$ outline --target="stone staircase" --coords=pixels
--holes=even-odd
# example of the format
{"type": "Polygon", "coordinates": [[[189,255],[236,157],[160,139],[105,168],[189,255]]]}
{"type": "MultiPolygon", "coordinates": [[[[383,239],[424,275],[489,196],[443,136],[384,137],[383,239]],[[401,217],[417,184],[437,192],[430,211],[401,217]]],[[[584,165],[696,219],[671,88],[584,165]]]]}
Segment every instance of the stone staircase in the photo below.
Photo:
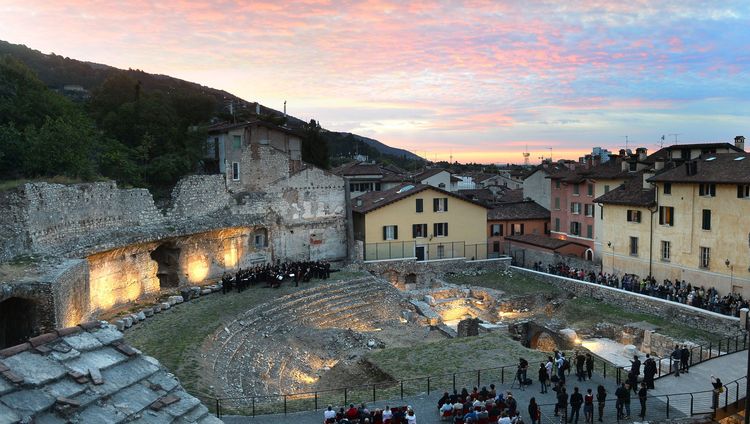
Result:
{"type": "MultiPolygon", "coordinates": [[[[209,352],[204,365],[215,380],[215,385],[224,397],[246,398],[250,396],[272,393],[286,393],[310,390],[322,370],[332,366],[358,349],[366,348],[367,340],[375,337],[381,325],[403,325],[400,320],[402,311],[413,309],[399,291],[386,281],[369,276],[345,282],[336,281],[301,290],[247,310],[209,337],[207,344],[209,352]]],[[[250,403],[247,399],[236,404],[250,403]]],[[[260,403],[269,399],[256,399],[260,403]]]]}

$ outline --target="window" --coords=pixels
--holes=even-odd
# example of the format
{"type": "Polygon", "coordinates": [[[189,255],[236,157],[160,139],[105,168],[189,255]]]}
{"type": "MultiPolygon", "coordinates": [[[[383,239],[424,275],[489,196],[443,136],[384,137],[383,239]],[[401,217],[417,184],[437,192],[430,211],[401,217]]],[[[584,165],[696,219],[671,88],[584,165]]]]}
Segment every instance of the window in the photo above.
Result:
{"type": "Polygon", "coordinates": [[[750,185],[738,185],[737,188],[737,197],[740,198],[750,198],[750,185]]]}
{"type": "Polygon", "coordinates": [[[641,221],[641,211],[635,210],[627,210],[627,222],[631,222],[640,223],[641,221]]]}
{"type": "Polygon", "coordinates": [[[661,225],[674,226],[674,207],[662,206],[659,209],[659,224],[661,225]]]}
{"type": "Polygon", "coordinates": [[[436,237],[444,237],[448,236],[448,223],[435,223],[434,226],[433,230],[433,235],[436,237]]]}
{"type": "Polygon", "coordinates": [[[491,227],[491,235],[494,236],[503,236],[503,225],[501,224],[492,224],[491,227]]]}
{"type": "Polygon", "coordinates": [[[558,197],[557,196],[554,200],[554,209],[556,210],[560,210],[560,198],[558,197]]]}
{"type": "Polygon", "coordinates": [[[555,231],[559,232],[560,230],[560,220],[559,218],[555,218],[555,231]]]}
{"type": "Polygon", "coordinates": [[[413,238],[422,238],[427,237],[427,224],[413,224],[413,238]]]}
{"type": "Polygon", "coordinates": [[[592,204],[585,204],[584,206],[585,216],[590,217],[594,217],[594,205],[592,204]]]}
{"type": "Polygon", "coordinates": [[[699,185],[699,196],[715,197],[716,195],[716,185],[714,184],[704,183],[699,185]]]}
{"type": "Polygon", "coordinates": [[[594,185],[592,184],[588,184],[587,188],[587,192],[588,196],[592,197],[594,194],[594,185]]]}
{"type": "Polygon", "coordinates": [[[520,223],[522,224],[511,224],[511,235],[523,235],[524,233],[524,224],[520,223]]]}
{"type": "Polygon", "coordinates": [[[500,251],[500,242],[498,241],[494,241],[493,244],[493,252],[495,253],[499,253],[500,251]]]}
{"type": "Polygon", "coordinates": [[[416,212],[418,213],[422,213],[423,211],[423,199],[419,198],[417,199],[416,200],[416,212]]]}
{"type": "Polygon", "coordinates": [[[637,170],[637,162],[630,162],[629,165],[629,171],[632,172],[636,172],[637,170]]]}
{"type": "Polygon", "coordinates": [[[571,222],[570,225],[570,234],[575,235],[580,235],[580,223],[578,222],[571,222]]]}
{"type": "Polygon", "coordinates": [[[664,261],[669,261],[671,256],[671,243],[668,241],[661,241],[661,260],[664,261]]]}
{"type": "Polygon", "coordinates": [[[447,212],[448,210],[448,198],[436,198],[434,199],[433,200],[433,211],[436,212],[447,212]]]}
{"type": "Polygon", "coordinates": [[[571,213],[576,214],[580,214],[580,208],[581,204],[576,202],[572,202],[571,205],[571,213]]]}
{"type": "Polygon", "coordinates": [[[579,194],[579,188],[580,190],[579,184],[574,184],[573,187],[573,195],[578,196],[579,194]]]}
{"type": "Polygon", "coordinates": [[[256,234],[254,237],[254,244],[255,248],[261,248],[265,247],[265,236],[262,234],[256,234]]]}
{"type": "Polygon", "coordinates": [[[711,210],[703,209],[702,212],[702,229],[705,230],[711,230],[711,210]]]}
{"type": "Polygon", "coordinates": [[[638,238],[636,237],[630,237],[629,251],[631,256],[638,256],[638,238]]]}
{"type": "Polygon", "coordinates": [[[445,189],[445,187],[446,187],[444,183],[439,183],[438,186],[438,188],[445,189]]]}
{"type": "Polygon", "coordinates": [[[664,184],[663,193],[666,195],[671,195],[671,187],[672,189],[671,183],[666,183],[664,184]]]}
{"type": "Polygon", "coordinates": [[[560,180],[555,180],[555,188],[558,189],[560,188],[560,180]]]}
{"type": "Polygon", "coordinates": [[[397,240],[398,238],[398,226],[394,225],[390,225],[388,226],[384,226],[383,229],[383,239],[387,241],[388,240],[397,240]]]}
{"type": "Polygon", "coordinates": [[[610,191],[610,187],[609,185],[605,185],[604,188],[604,192],[605,194],[609,192],[610,191]]]}
{"type": "Polygon", "coordinates": [[[710,264],[710,248],[706,247],[700,247],[700,260],[699,267],[704,268],[708,269],[710,264]]]}
{"type": "Polygon", "coordinates": [[[600,205],[600,220],[603,220],[603,216],[604,206],[602,205],[600,205]]]}
{"type": "Polygon", "coordinates": [[[381,183],[377,182],[379,183],[375,183],[375,190],[377,191],[381,191],[381,183]]]}
{"type": "Polygon", "coordinates": [[[587,229],[586,236],[588,238],[593,238],[593,226],[591,225],[587,225],[587,229]]]}
{"type": "Polygon", "coordinates": [[[445,246],[443,245],[438,245],[437,248],[437,255],[438,259],[441,259],[445,257],[445,246]]]}
{"type": "Polygon", "coordinates": [[[239,163],[237,162],[233,162],[232,165],[232,180],[235,181],[239,181],[240,179],[240,170],[239,163]]]}
{"type": "Polygon", "coordinates": [[[233,148],[236,150],[241,149],[241,136],[239,135],[234,135],[233,138],[233,148]]]}

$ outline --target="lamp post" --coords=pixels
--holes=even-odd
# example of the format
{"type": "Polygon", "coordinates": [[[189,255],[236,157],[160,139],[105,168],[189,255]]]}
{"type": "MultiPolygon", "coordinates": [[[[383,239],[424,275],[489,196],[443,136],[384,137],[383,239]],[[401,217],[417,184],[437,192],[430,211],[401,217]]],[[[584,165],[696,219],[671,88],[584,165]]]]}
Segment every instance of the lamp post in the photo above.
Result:
{"type": "Polygon", "coordinates": [[[730,270],[730,292],[733,292],[733,267],[729,259],[725,259],[725,264],[730,270]]]}
{"type": "MultiPolygon", "coordinates": [[[[745,405],[744,424],[750,424],[750,356],[750,346],[747,346],[748,348],[747,370],[746,383],[745,405]]],[[[740,321],[744,324],[744,329],[746,332],[746,337],[750,336],[748,333],[750,330],[749,325],[750,313],[750,309],[746,308],[742,308],[740,311],[740,317],[744,316],[744,320],[740,321]]],[[[746,345],[744,342],[743,345],[746,345]]]]}
{"type": "Polygon", "coordinates": [[[607,246],[611,248],[612,258],[612,275],[615,275],[615,271],[614,246],[612,242],[608,240],[607,245],[607,246]]]}

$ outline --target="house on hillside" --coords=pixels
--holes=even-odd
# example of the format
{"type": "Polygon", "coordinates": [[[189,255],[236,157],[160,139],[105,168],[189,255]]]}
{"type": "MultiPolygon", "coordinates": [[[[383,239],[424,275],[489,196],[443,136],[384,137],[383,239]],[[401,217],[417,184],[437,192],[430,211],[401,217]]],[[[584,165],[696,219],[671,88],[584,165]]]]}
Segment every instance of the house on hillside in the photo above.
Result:
{"type": "Polygon", "coordinates": [[[406,258],[415,258],[420,261],[462,257],[478,259],[487,258],[487,241],[486,230],[487,208],[482,204],[469,200],[443,189],[424,184],[416,184],[406,183],[385,191],[366,193],[355,199],[352,207],[354,234],[356,240],[361,244],[364,261],[406,258]]]}

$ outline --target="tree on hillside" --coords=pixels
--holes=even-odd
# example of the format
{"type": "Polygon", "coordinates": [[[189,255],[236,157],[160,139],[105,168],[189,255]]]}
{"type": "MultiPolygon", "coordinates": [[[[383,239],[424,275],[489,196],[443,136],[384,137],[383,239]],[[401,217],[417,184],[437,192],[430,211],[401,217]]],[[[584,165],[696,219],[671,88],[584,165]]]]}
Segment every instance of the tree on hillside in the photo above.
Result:
{"type": "Polygon", "coordinates": [[[304,126],[303,131],[304,134],[302,140],[301,152],[303,161],[307,162],[324,169],[328,169],[330,167],[329,162],[328,147],[326,141],[321,134],[321,125],[313,119],[309,123],[304,126]]]}

